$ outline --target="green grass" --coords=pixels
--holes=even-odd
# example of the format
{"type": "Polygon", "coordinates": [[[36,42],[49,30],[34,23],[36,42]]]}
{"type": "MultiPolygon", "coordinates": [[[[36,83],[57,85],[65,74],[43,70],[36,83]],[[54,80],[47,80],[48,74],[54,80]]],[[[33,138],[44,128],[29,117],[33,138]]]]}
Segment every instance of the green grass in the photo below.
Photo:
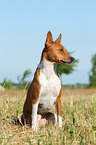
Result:
{"type": "MultiPolygon", "coordinates": [[[[89,90],[64,90],[63,88],[62,95],[62,115],[63,125],[62,129],[58,129],[58,126],[54,127],[55,126],[47,126],[38,128],[36,132],[27,126],[22,127],[17,125],[17,126],[14,125],[12,121],[14,117],[15,116],[16,116],[20,119],[25,98],[26,94],[26,90],[20,91],[15,91],[9,90],[11,91],[0,92],[0,144],[8,145],[13,144],[11,145],[21,144],[25,144],[32,145],[30,144],[43,145],[52,145],[56,144],[65,145],[85,145],[96,144],[96,91],[91,89],[89,90]]],[[[54,113],[55,111],[54,106],[52,110],[54,113]]]]}

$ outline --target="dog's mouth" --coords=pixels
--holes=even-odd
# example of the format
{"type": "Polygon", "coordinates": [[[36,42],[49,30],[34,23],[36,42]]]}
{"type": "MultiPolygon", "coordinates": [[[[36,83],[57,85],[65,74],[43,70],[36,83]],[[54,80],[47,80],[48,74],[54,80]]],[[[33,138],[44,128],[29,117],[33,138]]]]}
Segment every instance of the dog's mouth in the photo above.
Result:
{"type": "Polygon", "coordinates": [[[62,64],[66,64],[67,65],[72,63],[75,59],[72,57],[70,57],[70,61],[68,61],[60,60],[61,65],[62,64]]]}
{"type": "Polygon", "coordinates": [[[67,64],[66,65],[73,63],[71,62],[66,62],[62,60],[59,61],[63,64],[67,64]]]}

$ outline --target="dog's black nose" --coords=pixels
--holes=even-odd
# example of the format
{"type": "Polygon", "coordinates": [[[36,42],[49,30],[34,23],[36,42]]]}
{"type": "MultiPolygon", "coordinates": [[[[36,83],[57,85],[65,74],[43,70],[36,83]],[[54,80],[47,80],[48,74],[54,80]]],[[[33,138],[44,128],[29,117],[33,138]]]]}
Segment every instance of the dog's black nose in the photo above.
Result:
{"type": "Polygon", "coordinates": [[[73,62],[75,59],[72,57],[70,57],[71,62],[73,62]]]}

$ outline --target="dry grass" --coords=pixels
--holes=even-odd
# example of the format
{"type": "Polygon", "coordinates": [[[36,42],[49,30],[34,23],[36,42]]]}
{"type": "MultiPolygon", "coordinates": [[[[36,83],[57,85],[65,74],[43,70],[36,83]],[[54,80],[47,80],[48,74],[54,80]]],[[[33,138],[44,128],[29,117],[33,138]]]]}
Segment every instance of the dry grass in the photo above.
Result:
{"type": "MultiPolygon", "coordinates": [[[[37,132],[32,131],[28,126],[20,127],[22,126],[16,126],[12,123],[12,119],[16,116],[20,118],[20,117],[22,113],[22,109],[25,98],[26,92],[25,90],[21,91],[10,91],[0,92],[0,144],[8,145],[13,144],[11,145],[22,144],[30,144],[52,145],[56,144],[64,145],[62,144],[69,145],[81,145],[85,144],[88,145],[93,144],[91,145],[96,144],[96,91],[95,89],[75,90],[64,90],[63,88],[62,95],[62,110],[63,128],[59,131],[58,127],[50,126],[40,127],[37,132]]],[[[53,108],[53,113],[54,111],[54,106],[53,108]]]]}

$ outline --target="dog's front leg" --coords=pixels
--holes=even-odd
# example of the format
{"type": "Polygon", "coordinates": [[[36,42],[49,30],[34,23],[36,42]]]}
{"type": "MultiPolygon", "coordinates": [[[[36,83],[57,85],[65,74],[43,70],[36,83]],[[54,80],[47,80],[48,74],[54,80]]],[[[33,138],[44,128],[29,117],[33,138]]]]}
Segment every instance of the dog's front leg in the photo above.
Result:
{"type": "Polygon", "coordinates": [[[38,100],[36,104],[32,104],[32,124],[31,128],[35,130],[37,129],[37,117],[38,105],[38,100]]]}
{"type": "Polygon", "coordinates": [[[58,125],[61,129],[62,128],[62,124],[61,111],[61,90],[60,93],[56,101],[56,109],[57,117],[58,125]]]}

